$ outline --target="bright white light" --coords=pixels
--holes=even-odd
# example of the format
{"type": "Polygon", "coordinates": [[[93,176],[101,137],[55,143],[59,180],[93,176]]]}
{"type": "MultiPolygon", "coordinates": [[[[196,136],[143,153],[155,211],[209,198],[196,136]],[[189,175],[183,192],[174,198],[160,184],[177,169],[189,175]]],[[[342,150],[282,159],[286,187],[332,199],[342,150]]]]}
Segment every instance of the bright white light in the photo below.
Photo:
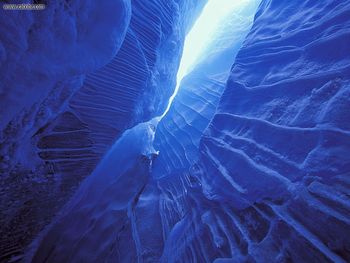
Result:
{"type": "Polygon", "coordinates": [[[180,66],[178,71],[177,80],[181,81],[185,74],[189,72],[193,67],[201,56],[200,55],[204,52],[206,48],[214,39],[215,34],[223,23],[225,23],[227,16],[231,14],[250,2],[249,0],[209,0],[198,19],[197,20],[191,30],[186,37],[180,66]]]}
{"type": "Polygon", "coordinates": [[[187,35],[185,40],[182,57],[177,75],[177,82],[175,90],[169,101],[167,108],[160,118],[164,117],[168,111],[178,91],[180,83],[184,76],[192,70],[195,65],[196,65],[206,49],[215,38],[215,34],[224,23],[227,16],[247,5],[254,0],[208,0],[202,12],[187,35]]]}

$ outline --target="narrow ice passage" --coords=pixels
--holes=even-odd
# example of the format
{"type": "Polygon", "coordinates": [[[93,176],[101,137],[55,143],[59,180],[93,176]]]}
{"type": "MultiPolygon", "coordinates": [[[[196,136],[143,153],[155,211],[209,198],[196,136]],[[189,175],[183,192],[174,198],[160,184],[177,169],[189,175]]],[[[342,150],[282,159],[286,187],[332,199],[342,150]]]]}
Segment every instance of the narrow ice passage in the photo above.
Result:
{"type": "MultiPolygon", "coordinates": [[[[113,257],[113,252],[109,255],[100,244],[113,244],[115,237],[126,228],[130,230],[130,246],[135,245],[137,256],[141,258],[140,231],[136,228],[140,227],[136,221],[141,219],[135,213],[134,209],[140,197],[152,179],[153,162],[158,153],[154,148],[153,144],[158,125],[168,113],[178,92],[183,78],[195,68],[197,64],[205,61],[206,55],[221,52],[213,48],[216,38],[222,38],[227,29],[235,25],[232,21],[238,22],[239,19],[228,19],[227,17],[251,5],[256,5],[257,1],[209,0],[199,17],[186,37],[181,60],[177,75],[177,84],[166,109],[162,115],[147,122],[141,123],[124,132],[103,158],[90,176],[86,178],[62,213],[60,220],[60,224],[54,225],[43,241],[38,253],[34,257],[34,261],[41,262],[47,257],[58,259],[62,262],[67,261],[67,255],[71,255],[69,259],[73,261],[85,260],[89,261],[113,257]],[[95,247],[95,256],[88,259],[84,258],[88,251],[94,251],[95,247]],[[65,241],[55,245],[57,234],[65,241]],[[44,253],[51,250],[49,256],[44,253]],[[53,252],[51,246],[56,246],[53,252]],[[111,232],[106,236],[107,230],[111,232]],[[65,251],[64,255],[59,251],[65,251]]],[[[228,46],[236,41],[240,43],[243,39],[252,21],[252,10],[250,16],[242,23],[244,30],[240,28],[235,32],[240,35],[231,38],[228,46]]],[[[228,71],[234,57],[230,57],[226,70],[228,71]]],[[[234,55],[238,50],[240,45],[234,46],[234,55]]],[[[145,218],[146,222],[151,218],[145,218]]]]}
{"type": "Polygon", "coordinates": [[[160,153],[152,168],[152,177],[159,178],[172,174],[176,175],[190,168],[198,158],[200,140],[205,129],[214,115],[222,93],[226,85],[234,59],[251,27],[257,9],[260,2],[255,0],[229,3],[224,7],[216,6],[220,1],[210,1],[186,38],[183,54],[178,74],[178,82],[173,97],[169,102],[168,108],[157,128],[155,137],[154,146],[160,153]],[[223,13],[218,17],[213,9],[223,13]]]}
{"type": "Polygon", "coordinates": [[[244,8],[256,5],[257,1],[255,0],[239,0],[235,1],[229,0],[209,0],[205,6],[202,12],[187,35],[185,39],[180,65],[177,74],[177,80],[175,90],[169,100],[167,107],[161,117],[162,118],[167,114],[175,97],[178,92],[182,79],[201,61],[205,58],[205,54],[211,46],[220,31],[227,26],[228,16],[238,12],[244,8]]]}
{"type": "MultiPolygon", "coordinates": [[[[0,262],[70,263],[83,262],[157,262],[161,263],[286,262],[350,262],[350,4],[350,0],[296,0],[292,1],[270,0],[82,0],[28,1],[29,5],[12,5],[26,7],[39,2],[45,3],[45,10],[10,10],[0,7],[0,105],[0,190],[0,262]]],[[[14,1],[2,1],[4,6],[14,1]]]]}

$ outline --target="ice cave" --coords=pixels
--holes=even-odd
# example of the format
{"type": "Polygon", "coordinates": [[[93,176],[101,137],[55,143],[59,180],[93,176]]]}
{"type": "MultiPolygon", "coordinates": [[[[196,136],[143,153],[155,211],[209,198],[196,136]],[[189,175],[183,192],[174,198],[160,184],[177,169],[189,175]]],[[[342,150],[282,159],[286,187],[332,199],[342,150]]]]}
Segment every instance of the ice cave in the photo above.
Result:
{"type": "Polygon", "coordinates": [[[350,0],[31,0],[0,0],[0,263],[93,263],[97,262],[144,263],[294,263],[350,262],[350,0]]]}

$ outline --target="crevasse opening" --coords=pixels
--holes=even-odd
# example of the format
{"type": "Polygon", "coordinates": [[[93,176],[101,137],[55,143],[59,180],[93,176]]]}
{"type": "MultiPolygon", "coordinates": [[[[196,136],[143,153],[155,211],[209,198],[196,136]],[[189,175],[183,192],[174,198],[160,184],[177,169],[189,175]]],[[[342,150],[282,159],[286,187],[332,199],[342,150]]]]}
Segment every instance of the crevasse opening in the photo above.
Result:
{"type": "Polygon", "coordinates": [[[235,1],[229,0],[208,0],[200,15],[189,32],[186,36],[176,80],[176,86],[173,93],[170,98],[166,109],[159,119],[162,119],[168,112],[175,97],[178,92],[182,79],[190,72],[201,59],[207,50],[215,39],[221,28],[225,27],[227,22],[227,16],[242,9],[250,5],[254,5],[257,1],[253,0],[239,0],[235,1]]]}

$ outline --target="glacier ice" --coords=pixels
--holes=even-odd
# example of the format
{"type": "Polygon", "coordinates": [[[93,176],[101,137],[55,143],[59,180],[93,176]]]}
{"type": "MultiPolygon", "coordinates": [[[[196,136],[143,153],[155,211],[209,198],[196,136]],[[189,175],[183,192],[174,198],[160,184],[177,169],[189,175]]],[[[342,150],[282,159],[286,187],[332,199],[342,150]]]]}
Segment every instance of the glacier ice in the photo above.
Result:
{"type": "Polygon", "coordinates": [[[212,17],[217,13],[218,9],[224,2],[214,2],[209,2],[189,33],[186,37],[183,54],[181,60],[177,77],[177,88],[176,97],[169,101],[168,109],[163,113],[163,117],[158,126],[155,144],[162,154],[157,159],[153,168],[152,176],[159,178],[181,170],[188,170],[193,163],[197,159],[199,143],[202,134],[214,113],[229,74],[232,62],[227,57],[234,59],[251,25],[259,1],[243,1],[238,4],[226,1],[221,10],[225,20],[217,19],[217,23],[212,25],[212,33],[206,36],[205,33],[208,23],[212,22],[212,17]],[[191,56],[195,48],[193,44],[187,43],[189,37],[194,43],[206,42],[198,52],[191,56]],[[198,56],[201,52],[205,53],[205,59],[198,56]],[[187,75],[183,76],[188,69],[187,75]]]}
{"type": "Polygon", "coordinates": [[[55,224],[48,231],[40,244],[39,250],[32,259],[33,262],[85,262],[118,261],[131,262],[135,261],[135,255],[139,253],[137,244],[134,244],[135,236],[134,232],[137,231],[133,225],[135,216],[133,210],[139,196],[148,180],[152,160],[156,155],[153,145],[155,126],[150,122],[139,124],[129,130],[125,131],[119,139],[111,148],[97,166],[93,173],[81,184],[78,190],[71,200],[63,209],[55,224]],[[124,244],[119,244],[116,240],[122,240],[124,244]],[[58,238],[60,242],[56,243],[58,238]]]}
{"type": "Polygon", "coordinates": [[[116,139],[120,137],[125,130],[147,120],[163,111],[167,102],[162,98],[171,94],[174,87],[177,66],[184,36],[204,3],[202,0],[180,1],[124,1],[103,1],[99,5],[90,1],[68,1],[60,0],[53,3],[48,3],[44,13],[22,13],[15,11],[1,16],[1,44],[5,52],[21,56],[21,51],[11,49],[12,42],[25,45],[15,33],[32,34],[16,18],[22,14],[35,17],[37,30],[35,35],[50,42],[36,53],[31,49],[23,48],[24,55],[20,61],[8,55],[2,66],[9,71],[2,71],[0,86],[5,84],[4,80],[8,81],[6,89],[1,89],[1,98],[6,103],[10,103],[8,96],[16,97],[18,87],[23,91],[28,91],[25,101],[25,107],[19,103],[12,103],[10,107],[16,107],[16,112],[5,106],[1,109],[9,111],[14,117],[6,124],[8,120],[3,114],[1,120],[5,126],[1,131],[0,138],[1,209],[0,224],[1,261],[23,254],[23,250],[33,239],[54,217],[76,190],[83,179],[89,175],[116,139]],[[99,30],[100,24],[103,28],[98,33],[106,33],[105,38],[86,37],[88,42],[78,49],[85,53],[83,47],[92,49],[87,57],[82,54],[69,55],[75,48],[74,39],[68,39],[64,31],[50,31],[53,28],[69,30],[80,29],[82,34],[88,34],[94,32],[89,27],[99,30]],[[30,81],[24,76],[26,69],[31,70],[31,64],[44,74],[61,74],[48,77],[49,84],[36,74],[30,74],[30,81]],[[59,59],[66,59],[72,69],[49,59],[47,52],[59,59]],[[103,12],[108,2],[112,5],[121,6],[125,5],[125,9],[119,11],[107,6],[108,11],[112,12],[112,18],[108,16],[109,12],[103,12]],[[107,41],[117,42],[120,51],[110,49],[113,45],[107,41]],[[19,87],[23,83],[36,89],[34,93],[29,89],[19,87]],[[63,25],[70,19],[77,22],[68,27],[63,25]],[[28,57],[35,57],[36,61],[30,61],[28,57]],[[44,93],[39,90],[41,86],[46,89],[44,93]],[[18,32],[10,29],[16,27],[17,22],[18,32]],[[62,75],[60,70],[70,71],[62,75]],[[99,15],[104,15],[103,19],[99,19],[99,15]],[[13,79],[15,73],[18,81],[13,79]],[[119,39],[115,33],[121,34],[119,39]],[[105,46],[103,51],[99,45],[105,46]],[[47,63],[40,62],[43,58],[47,63]],[[51,32],[55,38],[51,39],[51,32]]]}
{"type": "Polygon", "coordinates": [[[47,13],[28,13],[16,24],[19,13],[5,13],[0,20],[1,25],[18,29],[16,34],[0,27],[0,65],[9,69],[0,74],[2,101],[11,105],[1,117],[0,156],[0,261],[9,262],[331,262],[350,262],[350,160],[350,95],[350,5],[350,1],[210,0],[164,0],[102,1],[101,7],[111,5],[108,13],[94,8],[96,3],[60,0],[48,6],[47,13]],[[19,98],[23,103],[11,104],[10,100],[24,84],[45,92],[19,98]],[[72,21],[79,25],[85,41],[77,53],[67,30],[77,30],[72,21]],[[37,47],[47,44],[41,51],[24,47],[42,38],[46,31],[53,35],[37,47]],[[61,58],[66,64],[62,64],[50,53],[52,48],[67,51],[61,58]],[[194,35],[199,22],[204,24],[206,39],[194,35]],[[32,38],[26,21],[41,24],[32,38]],[[90,31],[85,29],[102,14],[106,16],[90,31]],[[33,65],[37,65],[36,73],[28,79],[27,71],[33,65]],[[209,20],[201,19],[209,10],[215,15],[209,20]],[[16,37],[23,40],[11,49],[11,44],[16,37]],[[102,33],[99,43],[89,37],[102,33]],[[46,73],[46,80],[41,79],[40,72],[46,73]],[[220,21],[211,33],[215,20],[220,21]],[[121,14],[115,21],[112,14],[121,14]],[[92,56],[82,56],[80,50],[92,56]]]}
{"type": "MultiPolygon", "coordinates": [[[[222,31],[226,29],[230,26],[236,31],[229,33],[230,38],[236,38],[236,42],[240,43],[239,38],[243,36],[239,30],[250,15],[249,12],[244,14],[243,14],[242,9],[254,9],[254,7],[259,1],[248,0],[241,1],[222,0],[220,1],[208,1],[199,15],[191,29],[186,36],[182,53],[179,67],[177,71],[177,81],[174,93],[170,96],[167,108],[165,110],[161,116],[161,118],[165,116],[169,110],[172,103],[180,87],[180,84],[184,76],[188,74],[201,60],[205,53],[205,55],[207,64],[208,62],[208,58],[212,52],[209,50],[214,48],[213,42],[223,38],[223,36],[219,34],[224,34],[222,31]]],[[[226,39],[226,45],[235,45],[238,43],[230,43],[229,39],[226,39]]],[[[228,31],[224,33],[228,35],[228,31]]]]}
{"type": "Polygon", "coordinates": [[[39,12],[8,11],[1,8],[1,58],[1,107],[0,111],[1,117],[0,127],[4,128],[21,110],[30,108],[32,104],[41,102],[54,86],[70,78],[93,71],[105,64],[116,54],[122,43],[129,23],[131,8],[129,0],[114,1],[108,0],[102,0],[97,4],[92,1],[85,1],[75,0],[65,4],[61,1],[57,1],[46,6],[45,13],[39,12]],[[119,14],[116,18],[115,13],[119,14]]]}
{"type": "Polygon", "coordinates": [[[209,261],[219,257],[221,262],[347,262],[349,258],[349,204],[348,193],[349,157],[349,134],[347,126],[349,116],[349,59],[347,49],[349,45],[349,22],[347,14],[350,7],[349,3],[300,1],[286,3],[282,1],[262,1],[250,31],[235,59],[224,91],[214,115],[201,137],[199,148],[200,156],[189,175],[183,177],[191,182],[187,187],[189,211],[177,219],[183,230],[176,229],[176,236],[166,242],[168,257],[174,257],[173,251],[178,250],[174,262],[209,261]],[[184,245],[184,239],[191,240],[184,245]]]}

